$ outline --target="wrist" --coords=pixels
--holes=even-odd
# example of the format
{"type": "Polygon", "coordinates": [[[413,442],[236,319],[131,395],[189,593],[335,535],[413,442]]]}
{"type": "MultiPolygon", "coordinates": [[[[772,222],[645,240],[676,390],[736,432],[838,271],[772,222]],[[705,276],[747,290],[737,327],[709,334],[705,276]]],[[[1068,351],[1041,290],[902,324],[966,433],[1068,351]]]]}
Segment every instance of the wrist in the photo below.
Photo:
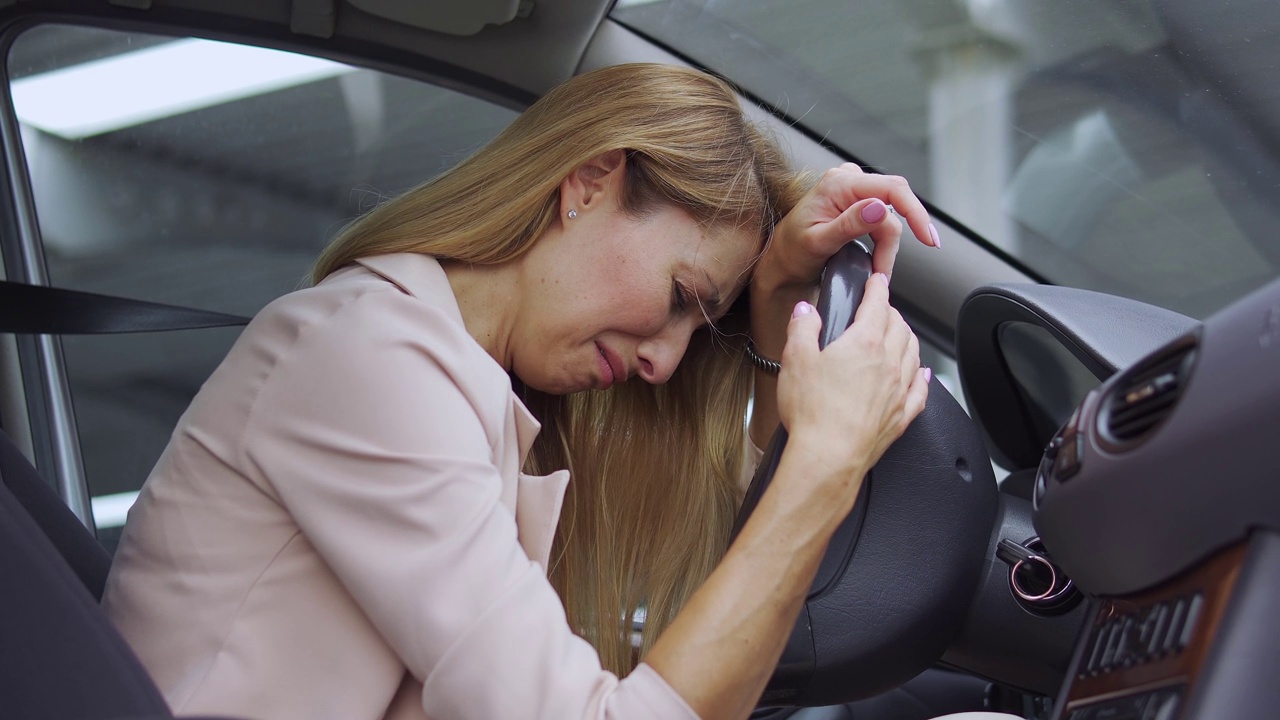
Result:
{"type": "Polygon", "coordinates": [[[794,448],[798,458],[803,458],[805,463],[821,468],[824,473],[841,476],[866,470],[864,459],[866,454],[852,447],[846,434],[831,432],[825,428],[810,425],[803,427],[793,427],[788,430],[787,450],[794,448]]]}
{"type": "Polygon", "coordinates": [[[796,304],[801,301],[806,301],[816,305],[818,292],[817,286],[804,284],[763,286],[753,283],[750,292],[750,335],[757,350],[762,354],[773,359],[779,359],[786,336],[786,329],[796,304]]]}
{"type": "Polygon", "coordinates": [[[788,474],[801,481],[806,489],[805,494],[818,504],[831,507],[835,512],[837,524],[849,512],[869,468],[847,453],[835,452],[835,448],[814,441],[803,434],[799,436],[792,434],[788,438],[782,461],[793,472],[788,474]]]}
{"type": "Polygon", "coordinates": [[[806,299],[818,289],[817,280],[798,280],[762,269],[753,276],[749,290],[753,301],[758,298],[764,300],[786,300],[792,298],[796,301],[806,299]]]}

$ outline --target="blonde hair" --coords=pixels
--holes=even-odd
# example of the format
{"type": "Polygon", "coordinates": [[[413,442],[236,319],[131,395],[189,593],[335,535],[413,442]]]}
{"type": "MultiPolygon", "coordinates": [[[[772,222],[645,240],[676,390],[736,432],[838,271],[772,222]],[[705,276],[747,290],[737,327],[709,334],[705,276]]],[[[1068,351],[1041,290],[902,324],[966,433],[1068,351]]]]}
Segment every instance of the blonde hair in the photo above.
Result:
{"type": "MultiPolygon", "coordinates": [[[[621,676],[629,671],[724,555],[740,497],[738,482],[744,470],[744,418],[753,374],[742,358],[746,327],[745,297],[714,331],[697,331],[670,382],[660,387],[634,380],[607,391],[589,391],[561,397],[524,389],[523,398],[544,426],[526,464],[532,473],[568,468],[573,475],[553,548],[549,577],[564,602],[571,626],[597,648],[603,665],[621,676]],[[632,644],[631,618],[642,604],[648,614],[638,654],[632,644]]],[[[781,150],[745,118],[729,85],[707,74],[674,66],[635,64],[609,67],[578,76],[551,90],[488,145],[450,171],[382,205],[345,228],[321,255],[312,274],[316,282],[357,258],[407,251],[476,264],[496,264],[521,256],[541,237],[559,213],[559,183],[584,162],[610,151],[624,150],[627,158],[621,209],[638,216],[665,203],[682,209],[706,228],[735,228],[762,248],[778,219],[793,207],[805,181],[789,170],[781,150]]]]}

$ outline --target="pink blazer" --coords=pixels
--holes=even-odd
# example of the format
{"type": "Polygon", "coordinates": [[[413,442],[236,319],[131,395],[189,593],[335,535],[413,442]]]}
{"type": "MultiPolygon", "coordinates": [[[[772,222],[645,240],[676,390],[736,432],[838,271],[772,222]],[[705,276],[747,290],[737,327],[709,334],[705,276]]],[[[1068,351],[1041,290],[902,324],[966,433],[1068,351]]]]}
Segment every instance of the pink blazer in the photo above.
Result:
{"type": "Polygon", "coordinates": [[[544,571],[568,476],[565,470],[540,478],[519,473],[539,426],[513,393],[507,373],[469,336],[442,268],[428,256],[405,254],[369,258],[313,287],[278,299],[255,318],[184,414],[130,515],[103,600],[107,612],[139,655],[176,713],[284,720],[411,718],[547,718],[696,718],[693,712],[659,675],[644,664],[623,680],[603,670],[593,647],[573,634],[544,571]]]}

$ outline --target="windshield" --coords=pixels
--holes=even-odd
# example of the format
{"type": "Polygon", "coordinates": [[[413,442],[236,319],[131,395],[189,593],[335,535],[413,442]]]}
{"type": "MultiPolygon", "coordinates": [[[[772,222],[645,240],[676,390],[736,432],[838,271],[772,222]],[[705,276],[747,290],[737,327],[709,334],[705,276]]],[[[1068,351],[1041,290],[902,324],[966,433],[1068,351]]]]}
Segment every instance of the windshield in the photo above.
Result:
{"type": "Polygon", "coordinates": [[[726,77],[829,143],[871,168],[908,177],[921,196],[1052,282],[1126,296],[1202,318],[1279,274],[1280,253],[1280,99],[1273,80],[1280,65],[1280,2],[1247,0],[1226,5],[1189,0],[859,0],[620,0],[612,17],[726,77]]]}

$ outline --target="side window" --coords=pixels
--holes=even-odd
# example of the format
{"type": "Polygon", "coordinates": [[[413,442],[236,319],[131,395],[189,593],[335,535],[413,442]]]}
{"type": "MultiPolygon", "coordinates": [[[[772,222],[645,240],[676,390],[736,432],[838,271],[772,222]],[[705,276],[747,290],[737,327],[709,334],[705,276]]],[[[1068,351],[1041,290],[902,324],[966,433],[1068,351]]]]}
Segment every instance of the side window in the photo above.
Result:
{"type": "MultiPolygon", "coordinates": [[[[295,54],[231,44],[55,25],[32,28],[14,42],[8,58],[12,95],[21,128],[50,285],[244,315],[303,284],[313,261],[335,230],[373,204],[443,172],[505,128],[516,111],[429,84],[295,54]]],[[[84,465],[100,539],[112,550],[127,510],[190,400],[236,339],[239,328],[112,336],[64,337],[62,343],[84,465]]]]}

